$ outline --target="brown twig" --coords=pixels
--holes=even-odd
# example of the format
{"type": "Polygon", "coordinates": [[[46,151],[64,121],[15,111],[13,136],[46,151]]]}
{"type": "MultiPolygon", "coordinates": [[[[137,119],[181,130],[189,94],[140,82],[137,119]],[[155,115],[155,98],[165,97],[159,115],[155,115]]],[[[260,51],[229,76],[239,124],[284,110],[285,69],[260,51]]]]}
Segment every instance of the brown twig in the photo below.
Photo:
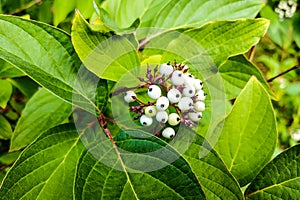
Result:
{"type": "Polygon", "coordinates": [[[299,68],[300,66],[300,64],[298,64],[289,69],[282,72],[274,77],[271,78],[267,80],[267,82],[271,82],[275,79],[291,71],[299,68]]]}

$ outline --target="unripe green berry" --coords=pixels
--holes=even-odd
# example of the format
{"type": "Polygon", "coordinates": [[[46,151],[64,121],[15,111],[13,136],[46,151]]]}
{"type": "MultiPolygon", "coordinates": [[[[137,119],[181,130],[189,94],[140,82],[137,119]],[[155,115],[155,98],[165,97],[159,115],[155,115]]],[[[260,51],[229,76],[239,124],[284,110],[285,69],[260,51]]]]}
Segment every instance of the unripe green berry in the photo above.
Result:
{"type": "Polygon", "coordinates": [[[146,107],[145,111],[145,115],[149,117],[153,117],[156,116],[157,111],[155,106],[149,106],[147,107],[146,107]]]}
{"type": "Polygon", "coordinates": [[[171,126],[175,126],[179,124],[181,120],[180,121],[180,116],[176,113],[171,113],[168,118],[168,122],[171,126]]]}

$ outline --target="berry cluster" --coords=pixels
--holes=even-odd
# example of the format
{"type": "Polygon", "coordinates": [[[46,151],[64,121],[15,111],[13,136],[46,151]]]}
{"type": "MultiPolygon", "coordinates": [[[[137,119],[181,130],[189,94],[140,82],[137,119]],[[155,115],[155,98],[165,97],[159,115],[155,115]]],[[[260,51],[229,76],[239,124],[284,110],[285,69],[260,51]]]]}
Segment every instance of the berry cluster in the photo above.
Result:
{"type": "Polygon", "coordinates": [[[156,66],[153,71],[153,75],[151,69],[148,65],[146,77],[147,81],[143,78],[139,78],[140,81],[146,83],[138,88],[146,87],[148,96],[153,102],[144,103],[139,100],[135,91],[133,90],[126,91],[124,97],[125,102],[130,103],[137,102],[139,105],[130,106],[129,110],[139,115],[134,117],[135,120],[139,119],[141,125],[146,126],[152,125],[155,119],[164,129],[161,134],[166,138],[172,138],[175,136],[175,132],[174,128],[181,123],[189,127],[197,126],[199,121],[202,117],[202,113],[205,109],[205,105],[204,101],[206,96],[203,90],[203,85],[202,81],[194,77],[192,74],[188,73],[189,68],[185,65],[175,63],[173,64],[167,63],[161,64],[158,72],[158,66],[156,66]]]}

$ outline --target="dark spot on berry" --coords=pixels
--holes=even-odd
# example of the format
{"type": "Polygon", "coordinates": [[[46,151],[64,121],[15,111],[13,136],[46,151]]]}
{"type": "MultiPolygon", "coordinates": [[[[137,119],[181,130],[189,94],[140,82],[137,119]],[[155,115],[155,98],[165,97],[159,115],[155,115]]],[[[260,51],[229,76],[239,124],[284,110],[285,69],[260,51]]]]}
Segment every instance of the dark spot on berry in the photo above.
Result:
{"type": "Polygon", "coordinates": [[[165,105],[163,104],[162,103],[160,107],[163,108],[164,108],[165,105]]]}
{"type": "Polygon", "coordinates": [[[152,110],[149,110],[149,113],[152,113],[152,110]]]}
{"type": "Polygon", "coordinates": [[[167,120],[163,119],[162,118],[162,122],[165,122],[167,120]]]}
{"type": "Polygon", "coordinates": [[[191,107],[194,105],[191,103],[188,105],[191,107]]]}
{"type": "Polygon", "coordinates": [[[147,123],[145,122],[143,122],[143,125],[147,125],[147,123]]]}
{"type": "Polygon", "coordinates": [[[175,120],[180,121],[180,118],[179,117],[175,120]]]}
{"type": "Polygon", "coordinates": [[[201,115],[198,115],[199,120],[201,117],[201,115]]]}
{"type": "Polygon", "coordinates": [[[170,138],[173,138],[174,136],[175,135],[170,135],[170,138]]]}
{"type": "Polygon", "coordinates": [[[189,90],[189,94],[192,94],[194,92],[191,90],[189,90]]]}
{"type": "Polygon", "coordinates": [[[181,77],[182,75],[183,74],[178,74],[178,77],[181,77]]]}
{"type": "Polygon", "coordinates": [[[176,94],[176,98],[179,98],[181,96],[178,94],[176,94]]]}
{"type": "Polygon", "coordinates": [[[149,88],[149,92],[150,92],[154,89],[151,88],[149,88]]]}
{"type": "Polygon", "coordinates": [[[191,79],[193,77],[190,73],[189,76],[191,79]]]}
{"type": "Polygon", "coordinates": [[[200,83],[201,87],[203,84],[201,81],[200,83]]]}

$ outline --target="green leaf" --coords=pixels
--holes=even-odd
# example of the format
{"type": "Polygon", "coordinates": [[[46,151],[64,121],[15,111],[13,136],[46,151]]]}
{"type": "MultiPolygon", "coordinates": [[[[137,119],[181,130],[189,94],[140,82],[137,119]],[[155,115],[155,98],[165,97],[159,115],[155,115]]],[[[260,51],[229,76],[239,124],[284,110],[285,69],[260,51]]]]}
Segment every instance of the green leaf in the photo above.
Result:
{"type": "Polygon", "coordinates": [[[20,153],[21,152],[13,152],[11,153],[6,153],[0,156],[0,163],[5,165],[9,165],[15,162],[15,160],[19,157],[20,153]]]}
{"type": "Polygon", "coordinates": [[[264,19],[239,19],[241,20],[229,21],[220,21],[207,24],[200,28],[187,30],[182,33],[176,31],[172,31],[160,35],[153,39],[146,45],[144,54],[148,56],[164,53],[162,60],[167,61],[176,59],[179,62],[187,62],[192,64],[195,69],[202,73],[202,76],[209,75],[216,72],[214,66],[219,66],[229,57],[247,52],[252,46],[259,42],[260,37],[264,35],[268,26],[268,21],[264,19]]]}
{"type": "MultiPolygon", "coordinates": [[[[220,199],[243,199],[243,195],[240,189],[238,184],[221,159],[218,155],[207,142],[200,135],[196,135],[193,142],[189,148],[184,154],[183,156],[189,164],[200,183],[207,199],[211,200],[220,199]]],[[[180,139],[184,140],[185,136],[180,139]]]]}
{"type": "Polygon", "coordinates": [[[228,99],[233,99],[237,97],[240,92],[244,87],[251,77],[252,76],[254,75],[260,82],[268,92],[270,95],[274,97],[274,95],[263,76],[259,69],[242,55],[232,57],[227,60],[224,64],[219,67],[219,71],[222,78],[226,93],[228,99]]]}
{"type": "Polygon", "coordinates": [[[248,187],[245,192],[246,199],[263,199],[267,200],[272,199],[298,199],[300,195],[300,175],[299,171],[300,167],[300,145],[297,145],[285,151],[280,154],[264,167],[264,168],[256,177],[248,187]]]}
{"type": "Polygon", "coordinates": [[[241,18],[251,18],[255,17],[263,5],[262,0],[246,0],[242,1],[234,0],[222,0],[224,1],[212,0],[208,1],[204,0],[186,0],[176,1],[168,0],[168,3],[162,3],[160,8],[155,7],[146,11],[145,16],[149,17],[149,15],[153,16],[152,20],[149,20],[144,23],[143,17],[141,18],[142,22],[141,27],[151,27],[167,29],[174,29],[192,27],[199,27],[204,24],[208,22],[219,20],[233,20],[241,18]]]}
{"type": "Polygon", "coordinates": [[[33,95],[27,103],[18,122],[11,138],[10,151],[15,151],[20,149],[26,146],[32,142],[45,131],[61,123],[70,116],[72,110],[72,106],[49,92],[45,89],[41,89],[33,95]]]}
{"type": "Polygon", "coordinates": [[[237,98],[230,114],[226,117],[224,125],[221,123],[222,132],[215,146],[216,150],[224,161],[229,170],[237,179],[241,186],[243,186],[250,182],[259,172],[263,167],[271,158],[275,148],[277,140],[277,132],[275,116],[270,99],[266,91],[256,78],[252,77],[241,92],[237,98]]]}
{"type": "Polygon", "coordinates": [[[295,12],[293,19],[292,17],[293,21],[293,35],[296,43],[299,48],[300,46],[300,27],[298,25],[300,22],[300,14],[298,11],[296,14],[295,12]]]}
{"type": "Polygon", "coordinates": [[[16,77],[8,80],[13,86],[19,89],[19,91],[27,97],[29,98],[38,90],[39,86],[39,85],[27,76],[24,76],[20,77],[16,77]]]}
{"type": "MultiPolygon", "coordinates": [[[[132,0],[122,0],[124,1],[118,0],[112,0],[108,1],[104,1],[101,6],[101,8],[109,15],[106,17],[110,18],[106,20],[111,20],[115,23],[118,28],[123,29],[130,27],[136,19],[140,17],[145,11],[149,6],[149,5],[153,3],[153,0],[141,0],[133,2],[132,0]],[[134,6],[131,5],[134,3],[134,6]]],[[[105,18],[104,17],[104,21],[105,23],[105,18]]]]}
{"type": "Polygon", "coordinates": [[[27,148],[23,151],[21,155],[9,172],[3,182],[0,191],[0,196],[4,199],[66,199],[73,199],[73,192],[74,178],[76,173],[78,160],[79,160],[80,156],[84,149],[83,145],[79,141],[79,137],[77,132],[73,125],[67,124],[53,128],[46,132],[27,148]]]}
{"type": "Polygon", "coordinates": [[[74,45],[76,51],[82,61],[87,68],[98,76],[98,77],[110,80],[117,81],[125,74],[129,72],[132,69],[139,66],[139,62],[136,48],[133,45],[126,36],[116,36],[109,37],[110,35],[92,31],[87,23],[80,14],[81,13],[77,12],[72,30],[72,41],[74,45]]]}
{"type": "MultiPolygon", "coordinates": [[[[80,73],[79,70],[81,63],[74,50],[69,35],[62,31],[51,26],[45,24],[16,17],[2,15],[0,18],[1,29],[0,30],[0,57],[16,66],[38,83],[66,101],[85,109],[91,105],[95,107],[93,100],[97,84],[100,79],[96,79],[92,73],[83,72],[85,67],[81,67],[80,73]],[[10,34],[16,32],[19,34],[10,34]]],[[[94,108],[89,110],[89,111],[94,113],[94,108]]]]}
{"type": "Polygon", "coordinates": [[[3,77],[10,78],[24,76],[25,74],[21,71],[12,65],[7,62],[3,61],[5,60],[0,59],[0,77],[3,77]]]}
{"type": "Polygon", "coordinates": [[[5,108],[6,108],[7,103],[9,100],[12,94],[13,90],[11,83],[10,83],[6,80],[0,80],[0,107],[4,109],[5,108]]]}
{"type": "Polygon", "coordinates": [[[12,129],[9,122],[8,122],[4,116],[0,115],[0,139],[4,139],[6,140],[11,138],[12,134],[12,129]]]}
{"type": "Polygon", "coordinates": [[[53,23],[56,27],[60,22],[64,21],[68,14],[75,9],[76,4],[76,0],[54,0],[53,7],[53,23]]]}

